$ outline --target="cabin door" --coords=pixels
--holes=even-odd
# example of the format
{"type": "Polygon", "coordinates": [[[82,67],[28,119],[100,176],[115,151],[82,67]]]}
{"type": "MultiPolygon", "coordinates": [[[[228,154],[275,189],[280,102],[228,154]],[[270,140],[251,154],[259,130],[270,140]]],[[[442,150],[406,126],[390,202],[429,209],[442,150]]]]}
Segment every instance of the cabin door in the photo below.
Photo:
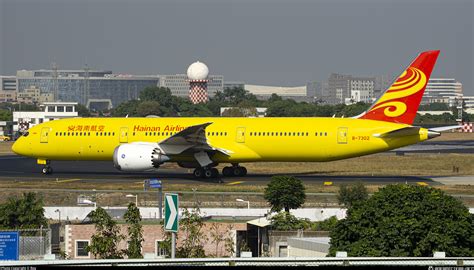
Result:
{"type": "Polygon", "coordinates": [[[120,129],[119,142],[122,143],[128,143],[128,127],[121,127],[120,129]]]}
{"type": "Polygon", "coordinates": [[[40,139],[40,143],[48,143],[48,137],[50,132],[50,128],[49,127],[45,127],[41,129],[40,139]]]}
{"type": "Polygon", "coordinates": [[[236,130],[236,142],[240,143],[244,143],[245,141],[245,127],[238,127],[236,130]]]}
{"type": "Polygon", "coordinates": [[[339,128],[338,129],[337,138],[338,144],[347,144],[348,128],[346,127],[341,127],[339,128]]]}

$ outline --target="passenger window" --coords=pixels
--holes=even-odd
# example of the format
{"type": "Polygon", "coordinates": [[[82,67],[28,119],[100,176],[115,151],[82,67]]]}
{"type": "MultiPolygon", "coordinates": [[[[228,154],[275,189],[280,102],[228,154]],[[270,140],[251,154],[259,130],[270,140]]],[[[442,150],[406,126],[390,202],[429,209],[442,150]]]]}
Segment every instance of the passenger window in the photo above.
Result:
{"type": "Polygon", "coordinates": [[[325,132],[325,136],[327,136],[327,132],[325,132]]]}

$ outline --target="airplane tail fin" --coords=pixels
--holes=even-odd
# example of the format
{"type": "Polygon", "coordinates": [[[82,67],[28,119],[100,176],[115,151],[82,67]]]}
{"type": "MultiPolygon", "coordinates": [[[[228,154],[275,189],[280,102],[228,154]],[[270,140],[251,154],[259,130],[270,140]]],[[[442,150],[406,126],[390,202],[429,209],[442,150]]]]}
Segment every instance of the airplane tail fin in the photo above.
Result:
{"type": "Polygon", "coordinates": [[[367,111],[356,117],[362,119],[367,119],[408,124],[412,124],[414,120],[426,86],[440,51],[430,51],[422,52],[398,78],[379,98],[367,111]]]}

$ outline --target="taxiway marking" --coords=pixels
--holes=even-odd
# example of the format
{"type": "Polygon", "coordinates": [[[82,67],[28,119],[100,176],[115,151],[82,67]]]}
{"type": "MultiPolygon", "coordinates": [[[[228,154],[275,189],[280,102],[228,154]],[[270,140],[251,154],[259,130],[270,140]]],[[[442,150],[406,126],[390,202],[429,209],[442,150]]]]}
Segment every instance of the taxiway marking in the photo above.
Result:
{"type": "Polygon", "coordinates": [[[57,180],[56,183],[65,183],[79,181],[83,179],[66,179],[64,180],[57,180]]]}
{"type": "Polygon", "coordinates": [[[236,185],[244,183],[243,181],[235,181],[237,182],[232,182],[225,184],[228,185],[236,185]]]}

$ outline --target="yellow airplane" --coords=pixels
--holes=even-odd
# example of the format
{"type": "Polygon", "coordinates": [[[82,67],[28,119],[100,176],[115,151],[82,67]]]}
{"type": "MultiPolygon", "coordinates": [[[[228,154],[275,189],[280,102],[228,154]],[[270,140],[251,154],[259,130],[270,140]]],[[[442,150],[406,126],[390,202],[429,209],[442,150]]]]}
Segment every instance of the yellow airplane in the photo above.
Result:
{"type": "Polygon", "coordinates": [[[415,60],[367,111],[354,118],[227,118],[220,117],[200,118],[81,118],[57,120],[43,123],[33,127],[15,142],[12,149],[16,154],[36,158],[39,164],[44,165],[42,172],[46,174],[52,173],[50,160],[111,160],[116,168],[123,171],[148,171],[158,169],[160,165],[166,162],[175,162],[184,168],[194,168],[194,177],[216,178],[219,173],[215,167],[220,163],[231,163],[221,171],[224,176],[246,176],[247,170],[238,163],[272,161],[291,162],[304,161],[317,162],[338,160],[381,152],[417,143],[440,135],[440,131],[459,127],[453,126],[430,130],[412,125],[425,88],[438,55],[440,51],[428,51],[420,54],[415,60]]]}

